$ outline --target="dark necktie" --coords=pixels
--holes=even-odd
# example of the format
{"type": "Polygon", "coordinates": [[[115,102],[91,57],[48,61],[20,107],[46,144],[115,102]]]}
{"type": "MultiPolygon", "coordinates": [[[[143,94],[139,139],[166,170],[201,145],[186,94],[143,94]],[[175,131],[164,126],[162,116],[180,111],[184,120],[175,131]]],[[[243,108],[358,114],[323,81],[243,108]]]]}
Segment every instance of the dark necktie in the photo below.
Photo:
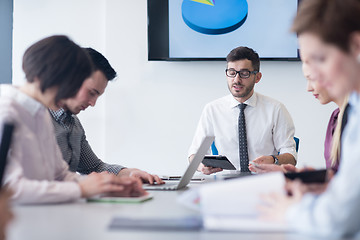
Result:
{"type": "Polygon", "coordinates": [[[250,172],[248,168],[249,161],[248,158],[247,139],[246,130],[246,125],[244,111],[247,105],[245,104],[239,104],[240,113],[239,116],[239,125],[238,123],[239,131],[239,152],[240,162],[241,172],[250,172]]]}

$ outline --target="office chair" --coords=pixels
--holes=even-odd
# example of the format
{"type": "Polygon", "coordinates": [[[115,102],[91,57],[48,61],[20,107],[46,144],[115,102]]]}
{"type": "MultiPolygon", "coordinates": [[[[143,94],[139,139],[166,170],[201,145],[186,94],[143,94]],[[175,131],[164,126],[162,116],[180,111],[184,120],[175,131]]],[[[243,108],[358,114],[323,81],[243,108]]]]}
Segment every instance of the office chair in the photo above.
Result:
{"type": "Polygon", "coordinates": [[[214,155],[218,155],[218,151],[215,145],[215,142],[213,142],[211,146],[212,154],[214,155]]]}
{"type": "Polygon", "coordinates": [[[299,146],[299,141],[300,141],[298,137],[294,137],[294,140],[296,144],[296,152],[298,152],[299,146]]]}

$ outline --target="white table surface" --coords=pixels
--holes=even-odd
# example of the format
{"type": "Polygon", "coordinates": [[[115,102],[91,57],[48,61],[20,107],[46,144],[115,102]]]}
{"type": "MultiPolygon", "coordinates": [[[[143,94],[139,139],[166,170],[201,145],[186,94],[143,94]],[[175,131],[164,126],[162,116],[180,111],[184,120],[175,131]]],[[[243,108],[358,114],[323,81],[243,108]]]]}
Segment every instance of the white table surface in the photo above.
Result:
{"type": "Polygon", "coordinates": [[[154,199],[138,204],[94,203],[89,203],[82,201],[72,203],[48,205],[16,206],[13,207],[15,219],[9,227],[8,232],[8,240],[58,240],[86,239],[90,240],[101,239],[111,240],[152,239],[164,239],[175,240],[179,239],[194,240],[204,239],[208,240],[215,239],[219,239],[224,240],[229,239],[233,240],[238,239],[266,239],[270,240],[275,239],[304,239],[304,236],[298,236],[294,234],[278,233],[231,232],[212,232],[204,230],[194,231],[161,231],[117,230],[109,230],[109,225],[113,217],[165,217],[173,218],[187,216],[199,215],[199,213],[185,207],[177,202],[177,196],[184,191],[151,191],[154,195],[154,199]]]}

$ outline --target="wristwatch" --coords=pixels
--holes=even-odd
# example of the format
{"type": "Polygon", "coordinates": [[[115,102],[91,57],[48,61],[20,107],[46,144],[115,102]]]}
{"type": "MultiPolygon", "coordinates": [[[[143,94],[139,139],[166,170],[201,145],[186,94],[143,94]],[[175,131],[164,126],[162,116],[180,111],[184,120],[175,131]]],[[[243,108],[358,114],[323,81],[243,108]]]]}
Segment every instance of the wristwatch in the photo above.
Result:
{"type": "Polygon", "coordinates": [[[274,160],[274,164],[279,165],[279,161],[277,157],[273,155],[270,156],[272,156],[274,160]]]}

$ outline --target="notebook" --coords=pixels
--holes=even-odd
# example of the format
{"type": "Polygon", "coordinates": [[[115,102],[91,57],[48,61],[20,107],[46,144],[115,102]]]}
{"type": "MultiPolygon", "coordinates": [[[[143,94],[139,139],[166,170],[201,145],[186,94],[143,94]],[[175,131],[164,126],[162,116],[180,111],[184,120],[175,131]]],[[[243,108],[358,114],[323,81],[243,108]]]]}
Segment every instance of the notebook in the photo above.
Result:
{"type": "Polygon", "coordinates": [[[202,160],[203,160],[211,145],[215,138],[214,136],[209,136],[205,138],[204,139],[199,148],[193,159],[178,183],[167,183],[160,185],[155,185],[145,184],[144,183],[143,188],[147,190],[178,190],[186,187],[192,178],[202,160]]]}
{"type": "Polygon", "coordinates": [[[286,181],[283,172],[272,172],[225,181],[218,181],[204,185],[199,188],[194,188],[194,191],[198,191],[197,195],[187,190],[184,194],[183,199],[190,197],[185,195],[192,194],[200,199],[196,202],[200,207],[204,222],[204,229],[212,231],[270,232],[286,232],[291,231],[290,227],[284,222],[280,220],[268,220],[262,219],[258,210],[259,206],[264,205],[263,196],[272,193],[281,194],[285,194],[284,186],[286,181]]]}
{"type": "Polygon", "coordinates": [[[98,196],[92,197],[87,199],[88,202],[96,202],[115,203],[130,203],[128,204],[137,203],[141,203],[152,199],[153,197],[153,195],[148,193],[146,195],[137,197],[121,197],[103,196],[98,196]]]}
{"type": "Polygon", "coordinates": [[[10,147],[12,135],[14,129],[14,125],[9,123],[5,123],[3,129],[0,148],[0,188],[2,187],[3,179],[3,177],[5,170],[7,159],[8,152],[10,147]]]}
{"type": "Polygon", "coordinates": [[[203,224],[201,216],[184,216],[186,217],[162,218],[157,217],[153,218],[125,217],[117,217],[113,218],[110,224],[109,228],[112,230],[133,231],[198,231],[202,229],[203,224]]]}

